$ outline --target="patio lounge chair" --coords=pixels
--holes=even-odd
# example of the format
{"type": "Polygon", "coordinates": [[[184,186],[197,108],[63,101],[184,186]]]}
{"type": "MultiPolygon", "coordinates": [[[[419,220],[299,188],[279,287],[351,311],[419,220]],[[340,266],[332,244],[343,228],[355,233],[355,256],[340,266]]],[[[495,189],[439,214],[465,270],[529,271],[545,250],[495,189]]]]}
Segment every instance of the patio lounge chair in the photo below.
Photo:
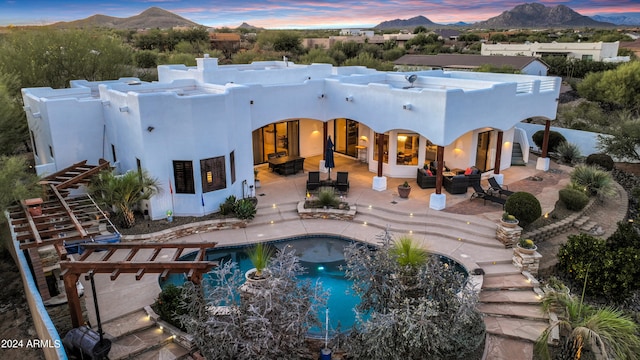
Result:
{"type": "Polygon", "coordinates": [[[474,182],[471,184],[473,187],[475,192],[472,194],[470,200],[472,200],[475,198],[482,198],[484,201],[485,206],[487,200],[500,204],[504,207],[506,200],[500,197],[497,197],[492,195],[486,191],[481,187],[480,182],[474,182]]]}
{"type": "Polygon", "coordinates": [[[348,172],[337,172],[337,177],[335,186],[338,191],[342,194],[344,194],[348,193],[349,189],[348,172]]]}
{"type": "Polygon", "coordinates": [[[320,172],[318,171],[310,171],[308,174],[308,179],[306,183],[306,190],[308,191],[312,191],[317,190],[320,186],[320,172]]]}
{"type": "Polygon", "coordinates": [[[490,177],[488,180],[490,185],[489,192],[492,193],[497,193],[500,195],[504,195],[508,197],[514,193],[514,192],[507,189],[509,188],[505,185],[503,188],[494,177],[490,177]]]}

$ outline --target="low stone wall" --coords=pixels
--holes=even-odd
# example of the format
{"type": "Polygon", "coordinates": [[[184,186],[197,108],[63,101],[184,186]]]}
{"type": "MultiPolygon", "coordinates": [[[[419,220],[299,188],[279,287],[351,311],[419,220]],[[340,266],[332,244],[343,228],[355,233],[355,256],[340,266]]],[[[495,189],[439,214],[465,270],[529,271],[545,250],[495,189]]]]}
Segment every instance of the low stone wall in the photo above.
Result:
{"type": "Polygon", "coordinates": [[[304,206],[305,202],[303,201],[298,203],[297,209],[300,219],[326,219],[341,220],[350,221],[354,219],[356,212],[356,205],[349,205],[350,209],[349,210],[331,209],[318,209],[314,208],[310,209],[306,209],[304,206]]]}
{"type": "Polygon", "coordinates": [[[208,232],[220,230],[244,228],[247,226],[247,222],[239,219],[226,219],[222,220],[212,220],[183,225],[157,232],[147,234],[127,235],[123,235],[121,239],[123,242],[132,241],[143,241],[150,240],[158,242],[163,242],[174,239],[180,238],[186,236],[203,232],[208,232]]]}
{"type": "Polygon", "coordinates": [[[597,205],[597,199],[592,198],[582,211],[573,214],[559,221],[523,234],[523,238],[531,239],[537,243],[545,241],[546,239],[569,231],[573,227],[573,223],[581,217],[593,213],[597,205]]]}

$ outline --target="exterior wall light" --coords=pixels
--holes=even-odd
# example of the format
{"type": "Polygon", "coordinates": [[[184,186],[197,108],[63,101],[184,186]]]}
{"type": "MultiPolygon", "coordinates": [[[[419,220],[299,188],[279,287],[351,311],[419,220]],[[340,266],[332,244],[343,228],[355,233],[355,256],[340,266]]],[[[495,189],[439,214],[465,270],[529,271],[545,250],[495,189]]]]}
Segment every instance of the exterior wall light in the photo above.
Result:
{"type": "Polygon", "coordinates": [[[346,97],[345,100],[348,102],[353,102],[353,96],[350,95],[346,97]]]}
{"type": "Polygon", "coordinates": [[[119,111],[122,112],[129,112],[129,110],[128,106],[121,106],[120,108],[119,106],[119,111]]]}
{"type": "Polygon", "coordinates": [[[410,104],[404,104],[403,107],[404,110],[410,110],[412,109],[412,105],[410,104]]]}

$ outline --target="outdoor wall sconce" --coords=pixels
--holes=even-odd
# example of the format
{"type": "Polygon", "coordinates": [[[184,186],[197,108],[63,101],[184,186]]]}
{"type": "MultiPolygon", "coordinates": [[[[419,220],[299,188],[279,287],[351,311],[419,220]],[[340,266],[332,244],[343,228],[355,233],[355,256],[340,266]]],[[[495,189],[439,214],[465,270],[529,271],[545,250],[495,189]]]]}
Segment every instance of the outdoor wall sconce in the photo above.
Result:
{"type": "Polygon", "coordinates": [[[250,105],[253,105],[254,103],[254,101],[252,100],[250,100],[250,105]]]}
{"type": "Polygon", "coordinates": [[[318,98],[321,99],[323,99],[325,96],[325,94],[323,93],[319,94],[318,93],[318,98]]]}
{"type": "Polygon", "coordinates": [[[412,109],[412,105],[410,104],[404,104],[403,107],[404,110],[410,110],[412,109]]]}
{"type": "Polygon", "coordinates": [[[129,112],[129,110],[128,106],[121,106],[120,108],[119,106],[119,111],[122,112],[129,112]]]}
{"type": "Polygon", "coordinates": [[[152,132],[155,128],[152,126],[148,126],[147,130],[148,132],[152,132]]]}
{"type": "Polygon", "coordinates": [[[35,118],[41,118],[41,114],[40,112],[36,112],[31,115],[35,118]]]}
{"type": "Polygon", "coordinates": [[[350,95],[346,97],[345,100],[348,102],[353,102],[353,96],[350,95]]]}

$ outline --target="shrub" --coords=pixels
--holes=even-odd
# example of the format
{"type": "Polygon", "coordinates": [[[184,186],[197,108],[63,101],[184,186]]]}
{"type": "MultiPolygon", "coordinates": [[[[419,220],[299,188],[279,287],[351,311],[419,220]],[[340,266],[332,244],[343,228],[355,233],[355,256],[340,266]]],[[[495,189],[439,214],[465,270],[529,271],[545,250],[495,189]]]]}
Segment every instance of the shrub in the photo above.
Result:
{"type": "MultiPolygon", "coordinates": [[[[557,148],[562,142],[566,142],[566,138],[558,132],[554,131],[549,131],[548,151],[555,152],[557,148]]],[[[544,130],[540,130],[532,135],[532,139],[538,148],[542,148],[544,136],[544,130]]]]}
{"type": "Polygon", "coordinates": [[[558,153],[560,160],[564,163],[568,164],[572,164],[576,163],[581,156],[580,150],[577,144],[571,143],[566,141],[561,143],[557,146],[556,151],[558,153]]]}
{"type": "Polygon", "coordinates": [[[532,194],[525,192],[517,192],[509,196],[504,207],[505,211],[514,216],[519,220],[520,226],[525,227],[540,217],[542,213],[540,202],[532,194]]]}
{"type": "Polygon", "coordinates": [[[233,213],[235,208],[235,204],[237,200],[235,196],[231,195],[225,199],[225,202],[220,205],[220,214],[223,215],[229,215],[233,213]]]}
{"type": "Polygon", "coordinates": [[[340,201],[336,196],[334,188],[329,187],[321,187],[318,192],[318,200],[322,206],[332,207],[336,207],[339,205],[340,201]]]}
{"type": "Polygon", "coordinates": [[[591,154],[586,158],[585,163],[588,165],[596,165],[608,171],[613,170],[614,166],[614,162],[610,155],[599,153],[601,154],[591,154]]]}
{"type": "Polygon", "coordinates": [[[586,193],[591,196],[596,195],[601,198],[606,197],[610,197],[616,194],[616,190],[613,178],[610,172],[603,170],[596,166],[590,165],[581,165],[575,167],[570,177],[574,188],[583,187],[586,193]]]}
{"type": "Polygon", "coordinates": [[[585,193],[575,189],[570,188],[566,188],[559,191],[559,198],[568,210],[577,211],[581,210],[585,207],[589,200],[588,196],[585,193]]]}
{"type": "Polygon", "coordinates": [[[250,199],[241,199],[236,202],[234,207],[234,211],[236,215],[239,219],[253,219],[257,211],[256,206],[250,199]]]}
{"type": "Polygon", "coordinates": [[[187,313],[187,310],[181,306],[182,298],[182,287],[179,287],[172,284],[168,284],[163,288],[155,302],[152,306],[153,310],[164,320],[173,325],[184,330],[179,321],[179,317],[187,313]]]}
{"type": "Polygon", "coordinates": [[[635,223],[623,222],[619,222],[616,230],[607,240],[607,244],[611,249],[632,248],[636,248],[640,249],[640,233],[636,227],[635,223]]]}

